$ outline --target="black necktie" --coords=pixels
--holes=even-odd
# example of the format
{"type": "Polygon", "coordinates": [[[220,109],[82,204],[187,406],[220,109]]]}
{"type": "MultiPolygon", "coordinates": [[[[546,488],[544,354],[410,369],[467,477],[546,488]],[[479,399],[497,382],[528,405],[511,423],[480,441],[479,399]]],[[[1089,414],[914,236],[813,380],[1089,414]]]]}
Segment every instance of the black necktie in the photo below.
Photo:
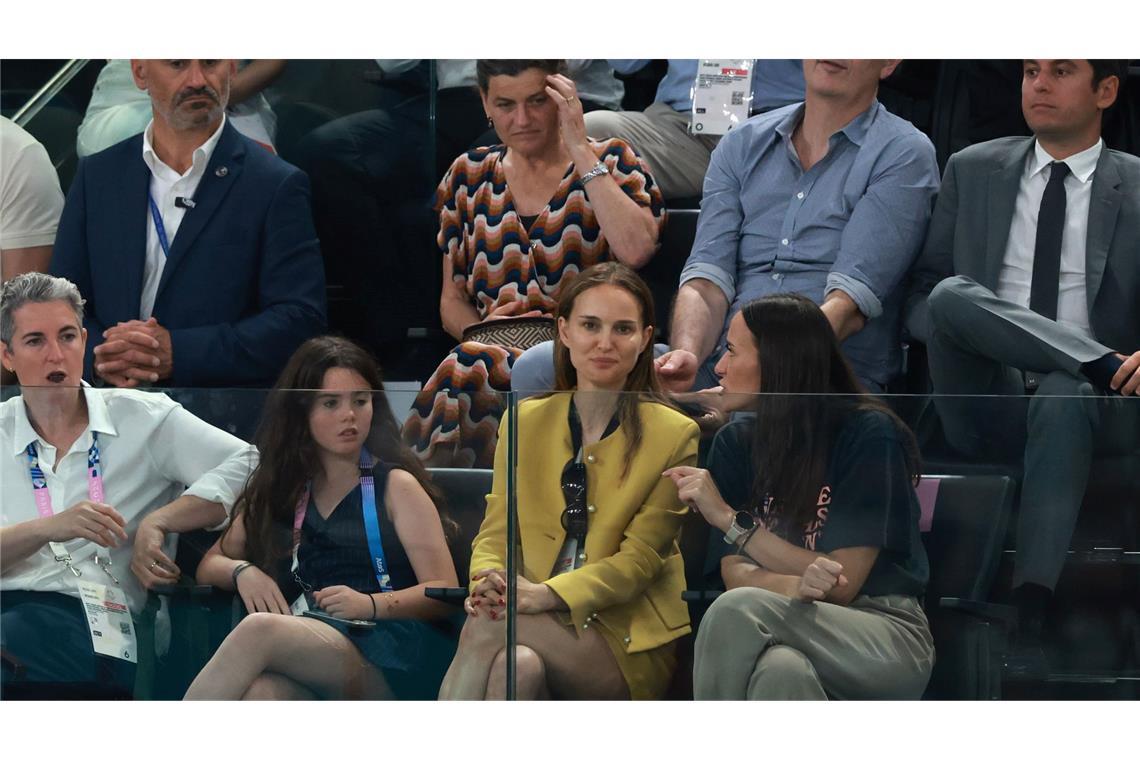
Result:
{"type": "Polygon", "coordinates": [[[1050,319],[1056,319],[1062,238],[1065,221],[1066,195],[1063,182],[1070,170],[1066,163],[1054,161],[1050,165],[1050,175],[1042,197],[1039,211],[1033,264],[1029,307],[1033,311],[1050,319]]]}

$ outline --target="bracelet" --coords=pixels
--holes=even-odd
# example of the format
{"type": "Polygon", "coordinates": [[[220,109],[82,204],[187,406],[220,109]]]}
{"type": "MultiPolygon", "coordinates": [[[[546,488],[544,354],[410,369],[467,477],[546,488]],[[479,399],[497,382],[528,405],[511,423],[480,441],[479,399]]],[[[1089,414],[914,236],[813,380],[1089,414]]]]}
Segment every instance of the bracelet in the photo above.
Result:
{"type": "Polygon", "coordinates": [[[238,575],[253,564],[252,562],[243,562],[234,568],[231,577],[232,584],[235,590],[237,590],[237,581],[238,575]]]}
{"type": "Polygon", "coordinates": [[[375,600],[374,595],[368,593],[368,597],[371,603],[372,607],[372,611],[371,620],[376,620],[377,616],[377,612],[375,600]]]}
{"type": "Polygon", "coordinates": [[[581,177],[580,182],[583,186],[597,177],[609,173],[609,170],[607,166],[604,162],[599,161],[598,163],[581,177]]]}

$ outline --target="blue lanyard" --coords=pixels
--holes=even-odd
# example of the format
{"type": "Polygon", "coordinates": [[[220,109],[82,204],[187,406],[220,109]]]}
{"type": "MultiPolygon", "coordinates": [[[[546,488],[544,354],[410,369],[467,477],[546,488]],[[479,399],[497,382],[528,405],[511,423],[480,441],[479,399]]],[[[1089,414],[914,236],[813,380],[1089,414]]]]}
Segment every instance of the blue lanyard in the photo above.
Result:
{"type": "MultiPolygon", "coordinates": [[[[360,483],[362,494],[362,508],[364,525],[371,558],[371,565],[382,592],[393,591],[391,584],[382,543],[378,516],[374,477],[372,471],[374,460],[368,451],[362,449],[360,459],[360,483]]],[[[296,572],[298,565],[298,551],[300,543],[301,529],[310,499],[311,485],[307,483],[295,510],[293,552],[293,571],[296,572]]]]}
{"type": "Polygon", "coordinates": [[[160,244],[165,256],[169,258],[170,247],[167,235],[161,215],[153,196],[148,193],[148,198],[150,210],[160,244]]]}

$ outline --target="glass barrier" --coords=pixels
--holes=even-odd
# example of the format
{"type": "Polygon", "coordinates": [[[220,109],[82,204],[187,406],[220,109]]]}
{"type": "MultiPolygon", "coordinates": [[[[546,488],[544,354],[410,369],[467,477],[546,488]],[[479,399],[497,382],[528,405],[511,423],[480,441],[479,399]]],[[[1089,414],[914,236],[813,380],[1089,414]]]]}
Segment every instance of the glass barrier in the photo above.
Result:
{"type": "Polygon", "coordinates": [[[1140,573],[1136,502],[1140,455],[1140,399],[1096,396],[965,397],[683,394],[666,402],[628,394],[579,391],[520,399],[516,393],[488,393],[478,405],[437,390],[357,391],[334,376],[318,391],[7,388],[0,415],[4,449],[26,449],[4,460],[4,528],[47,524],[24,557],[5,543],[3,697],[137,698],[562,699],[851,698],[1136,698],[1135,600],[1140,573]],[[89,424],[63,438],[41,427],[42,410],[64,408],[82,398],[89,424]],[[468,455],[471,431],[489,431],[490,467],[468,455]],[[40,625],[69,631],[44,661],[40,625]],[[441,413],[424,448],[421,408],[441,413]],[[221,506],[237,502],[241,521],[225,524],[221,506]]]}
{"type": "Polygon", "coordinates": [[[1139,676],[1134,602],[1140,577],[1140,544],[1136,516],[1140,454],[1140,399],[1096,396],[965,397],[683,394],[674,400],[683,411],[633,394],[565,391],[519,403],[516,483],[520,557],[517,597],[516,696],[521,699],[728,699],[814,697],[867,699],[1135,697],[1139,676]]]}

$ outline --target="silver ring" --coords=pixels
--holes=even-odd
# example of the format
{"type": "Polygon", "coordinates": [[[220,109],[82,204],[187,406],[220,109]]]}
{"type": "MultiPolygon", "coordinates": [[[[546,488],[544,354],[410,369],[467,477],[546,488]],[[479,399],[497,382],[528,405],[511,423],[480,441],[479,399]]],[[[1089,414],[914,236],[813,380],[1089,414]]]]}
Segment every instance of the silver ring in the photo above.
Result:
{"type": "Polygon", "coordinates": [[[158,561],[156,560],[152,560],[152,561],[148,567],[148,569],[152,570],[158,566],[158,561]]]}

